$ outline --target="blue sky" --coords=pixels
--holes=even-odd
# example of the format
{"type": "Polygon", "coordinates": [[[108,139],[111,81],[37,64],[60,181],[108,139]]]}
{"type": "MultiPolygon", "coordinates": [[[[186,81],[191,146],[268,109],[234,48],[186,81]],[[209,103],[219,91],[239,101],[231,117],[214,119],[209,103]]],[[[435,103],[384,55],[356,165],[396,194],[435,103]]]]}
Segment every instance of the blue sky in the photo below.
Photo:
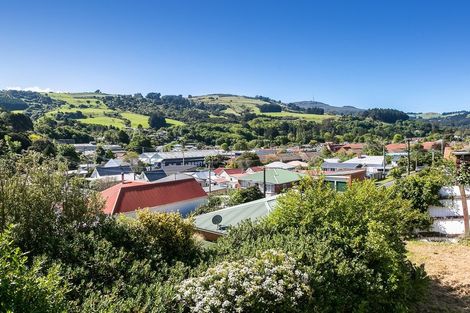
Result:
{"type": "Polygon", "coordinates": [[[242,0],[144,1],[0,1],[0,88],[34,86],[62,91],[91,91],[97,89],[112,93],[160,92],[164,94],[184,94],[229,93],[249,95],[262,95],[288,102],[313,99],[335,105],[354,105],[360,107],[391,107],[407,111],[450,111],[470,108],[470,1],[246,1],[242,0]]]}

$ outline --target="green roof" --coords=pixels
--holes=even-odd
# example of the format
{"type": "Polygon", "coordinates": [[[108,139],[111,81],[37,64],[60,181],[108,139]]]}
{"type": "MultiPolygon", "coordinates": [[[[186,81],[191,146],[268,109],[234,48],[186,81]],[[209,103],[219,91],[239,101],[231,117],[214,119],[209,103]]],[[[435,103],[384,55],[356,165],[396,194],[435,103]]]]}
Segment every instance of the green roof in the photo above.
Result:
{"type": "MultiPolygon", "coordinates": [[[[276,185],[290,183],[298,181],[302,179],[302,178],[307,175],[283,169],[266,169],[266,183],[276,185]]],[[[262,171],[251,174],[247,174],[239,178],[239,181],[249,181],[262,184],[264,180],[264,175],[263,171],[262,171]]]]}
{"type": "Polygon", "coordinates": [[[256,220],[269,214],[275,208],[277,196],[272,196],[274,197],[265,198],[238,205],[215,211],[199,215],[195,217],[195,226],[200,229],[209,230],[215,232],[224,233],[229,226],[234,226],[247,219],[256,220]],[[212,218],[216,215],[221,215],[222,220],[219,226],[212,223],[212,218]]]}

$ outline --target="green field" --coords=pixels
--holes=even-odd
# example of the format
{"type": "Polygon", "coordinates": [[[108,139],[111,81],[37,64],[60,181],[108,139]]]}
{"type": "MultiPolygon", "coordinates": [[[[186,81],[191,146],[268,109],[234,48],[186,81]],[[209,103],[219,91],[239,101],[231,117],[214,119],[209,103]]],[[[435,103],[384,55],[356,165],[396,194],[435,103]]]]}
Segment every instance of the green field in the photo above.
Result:
{"type": "Polygon", "coordinates": [[[138,114],[129,112],[125,112],[121,113],[121,115],[122,117],[127,119],[130,120],[132,128],[133,127],[137,127],[139,124],[143,126],[141,127],[148,128],[149,126],[149,122],[148,124],[149,117],[145,115],[138,114]]]}
{"type": "MultiPolygon", "coordinates": [[[[87,117],[83,119],[78,119],[81,123],[108,126],[113,126],[117,128],[125,128],[125,123],[124,119],[128,119],[131,123],[131,127],[137,128],[140,125],[145,128],[149,128],[148,116],[130,112],[120,112],[109,108],[100,100],[92,97],[104,97],[106,94],[88,93],[49,93],[49,96],[57,100],[61,100],[67,103],[54,110],[47,113],[48,116],[53,116],[59,112],[70,113],[80,111],[87,117]],[[119,113],[120,117],[107,116],[107,114],[115,114],[119,113]]],[[[176,125],[184,125],[183,122],[167,118],[167,124],[171,126],[176,125]]]]}
{"type": "Polygon", "coordinates": [[[316,121],[321,121],[327,119],[333,119],[337,118],[336,116],[332,115],[325,114],[325,115],[312,114],[300,113],[288,112],[283,111],[283,112],[262,113],[259,114],[264,115],[266,115],[274,117],[290,117],[309,120],[316,121]]]}
{"type": "Polygon", "coordinates": [[[208,104],[220,104],[228,106],[224,113],[227,113],[239,115],[242,112],[247,110],[255,113],[259,113],[258,106],[268,102],[261,100],[242,96],[220,95],[206,95],[204,96],[199,96],[193,97],[194,100],[208,104]]]}
{"type": "Polygon", "coordinates": [[[178,126],[185,125],[185,123],[180,121],[168,118],[166,118],[166,123],[172,126],[178,126]]]}
{"type": "Polygon", "coordinates": [[[122,119],[109,117],[105,116],[100,116],[98,117],[94,117],[83,119],[79,119],[80,122],[87,124],[100,125],[107,126],[111,126],[111,125],[117,128],[121,129],[125,127],[124,121],[122,119]]]}

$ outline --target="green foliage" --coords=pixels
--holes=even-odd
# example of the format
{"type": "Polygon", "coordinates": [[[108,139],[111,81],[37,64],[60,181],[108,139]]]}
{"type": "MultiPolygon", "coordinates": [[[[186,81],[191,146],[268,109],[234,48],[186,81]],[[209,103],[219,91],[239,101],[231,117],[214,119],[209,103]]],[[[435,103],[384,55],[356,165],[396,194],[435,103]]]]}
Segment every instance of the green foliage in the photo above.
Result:
{"type": "Polygon", "coordinates": [[[428,207],[431,205],[439,205],[439,190],[449,181],[442,168],[430,168],[413,175],[397,180],[393,186],[392,189],[396,194],[404,199],[410,200],[413,208],[420,212],[427,212],[428,207]]]}
{"type": "Polygon", "coordinates": [[[238,189],[234,191],[230,194],[229,205],[231,206],[240,204],[260,199],[264,197],[264,196],[259,187],[257,186],[251,186],[251,187],[240,189],[238,189]]]}
{"type": "Polygon", "coordinates": [[[11,234],[11,228],[8,228],[0,234],[0,312],[66,312],[66,308],[65,295],[67,291],[67,285],[59,275],[57,267],[52,267],[45,271],[39,259],[30,266],[27,265],[27,257],[25,257],[19,248],[14,246],[11,234]]]}
{"type": "Polygon", "coordinates": [[[396,121],[400,120],[404,121],[409,119],[409,116],[405,113],[401,111],[393,109],[387,109],[373,108],[375,109],[370,109],[364,112],[363,115],[367,117],[370,117],[376,120],[382,121],[388,123],[395,123],[396,121]]]}
{"type": "Polygon", "coordinates": [[[302,312],[307,308],[312,292],[308,285],[308,275],[302,271],[295,259],[284,253],[274,250],[269,250],[260,253],[257,257],[243,260],[229,262],[225,261],[207,270],[199,276],[185,280],[178,287],[178,299],[185,308],[184,312],[302,312]]]}
{"type": "Polygon", "coordinates": [[[314,299],[308,311],[313,312],[406,312],[410,304],[421,295],[424,271],[414,267],[406,258],[403,237],[409,234],[416,221],[427,217],[410,208],[410,203],[397,197],[390,191],[384,188],[378,188],[371,182],[355,183],[343,193],[336,193],[320,181],[307,180],[302,182],[297,191],[290,191],[278,199],[278,205],[272,214],[259,224],[245,223],[231,231],[228,236],[218,241],[213,249],[217,256],[216,260],[234,258],[253,257],[259,251],[270,249],[278,249],[290,254],[303,266],[310,279],[309,285],[314,292],[314,299]]]}
{"type": "Polygon", "coordinates": [[[246,169],[250,167],[263,165],[262,164],[257,154],[252,152],[243,152],[240,156],[235,159],[230,165],[229,163],[229,167],[234,168],[241,168],[246,169]]]}
{"type": "Polygon", "coordinates": [[[153,112],[149,118],[149,123],[150,127],[155,128],[153,129],[158,129],[166,126],[166,121],[164,116],[157,112],[153,112]]]}

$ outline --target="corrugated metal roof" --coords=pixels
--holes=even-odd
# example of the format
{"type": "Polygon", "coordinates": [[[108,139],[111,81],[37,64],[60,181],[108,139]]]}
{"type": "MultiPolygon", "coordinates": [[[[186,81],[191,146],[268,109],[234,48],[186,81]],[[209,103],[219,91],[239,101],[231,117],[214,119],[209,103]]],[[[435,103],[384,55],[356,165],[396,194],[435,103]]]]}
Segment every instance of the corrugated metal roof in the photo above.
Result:
{"type": "Polygon", "coordinates": [[[269,198],[265,198],[242,204],[230,207],[220,210],[196,216],[195,219],[195,225],[197,228],[223,233],[228,229],[226,227],[235,226],[244,220],[250,219],[251,220],[256,220],[267,215],[275,208],[277,196],[274,196],[269,198]],[[212,219],[215,215],[219,215],[223,218],[220,224],[220,228],[212,223],[212,219]]]}
{"type": "Polygon", "coordinates": [[[108,214],[112,214],[130,212],[134,211],[140,208],[154,207],[208,196],[199,184],[194,178],[190,177],[186,179],[150,183],[142,182],[127,182],[118,184],[101,192],[102,197],[106,200],[104,212],[108,214]]]}
{"type": "MultiPolygon", "coordinates": [[[[298,181],[306,175],[299,173],[290,171],[282,169],[266,169],[266,182],[270,184],[276,184],[274,185],[290,183],[298,181]]],[[[264,179],[264,172],[255,172],[257,173],[249,174],[245,175],[239,178],[239,181],[251,181],[257,183],[263,183],[264,179]]]]}

